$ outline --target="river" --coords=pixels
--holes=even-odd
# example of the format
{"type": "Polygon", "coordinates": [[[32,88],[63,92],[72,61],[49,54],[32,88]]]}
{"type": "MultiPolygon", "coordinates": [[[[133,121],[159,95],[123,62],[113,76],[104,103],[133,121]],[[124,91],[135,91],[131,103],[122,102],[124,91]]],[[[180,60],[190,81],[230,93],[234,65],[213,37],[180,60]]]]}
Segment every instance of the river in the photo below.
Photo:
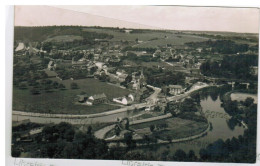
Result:
{"type": "Polygon", "coordinates": [[[209,96],[205,99],[201,100],[202,111],[207,115],[207,114],[210,116],[207,116],[209,121],[212,125],[212,130],[208,132],[206,136],[193,140],[185,142],[168,144],[157,145],[151,148],[153,149],[151,151],[150,147],[148,148],[142,148],[142,151],[146,152],[150,152],[153,151],[156,155],[161,155],[161,153],[167,150],[169,151],[171,156],[174,154],[177,149],[181,149],[187,153],[190,151],[188,150],[193,150],[198,157],[199,155],[199,151],[201,148],[205,148],[208,144],[212,143],[217,140],[220,139],[226,140],[226,139],[234,137],[238,137],[239,135],[243,135],[245,129],[241,126],[236,126],[233,130],[229,128],[228,123],[227,125],[227,120],[231,118],[225,111],[221,106],[221,102],[219,96],[214,100],[209,96]]]}
{"type": "MultiPolygon", "coordinates": [[[[221,106],[220,96],[219,94],[214,97],[209,95],[201,100],[201,104],[202,110],[207,116],[209,121],[212,125],[212,130],[208,132],[206,136],[193,140],[185,142],[168,144],[164,144],[152,146],[148,148],[143,147],[139,150],[146,152],[152,152],[156,155],[160,155],[163,151],[168,150],[172,156],[177,149],[182,149],[187,153],[192,149],[198,157],[199,155],[199,150],[206,147],[209,144],[219,139],[225,140],[229,138],[236,137],[243,134],[245,129],[241,126],[236,126],[231,129],[226,121],[231,118],[225,111],[221,106]]],[[[135,111],[131,111],[123,112],[106,116],[101,117],[78,119],[65,118],[37,117],[31,117],[29,118],[31,122],[40,123],[53,123],[68,122],[72,124],[90,124],[100,122],[111,122],[115,121],[119,117],[123,118],[125,117],[129,117],[137,115],[142,113],[145,111],[135,111]]],[[[20,121],[28,118],[28,116],[13,115],[13,121],[20,121]]],[[[243,93],[241,96],[245,97],[243,93]]],[[[240,96],[240,95],[236,93],[237,96],[240,96]]]]}

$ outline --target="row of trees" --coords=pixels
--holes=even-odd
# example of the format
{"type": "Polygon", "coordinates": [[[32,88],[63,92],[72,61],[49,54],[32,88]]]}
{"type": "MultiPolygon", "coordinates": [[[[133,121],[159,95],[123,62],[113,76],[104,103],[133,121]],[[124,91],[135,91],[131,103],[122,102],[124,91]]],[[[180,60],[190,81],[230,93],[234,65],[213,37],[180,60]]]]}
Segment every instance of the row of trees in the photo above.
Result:
{"type": "Polygon", "coordinates": [[[93,75],[95,71],[96,73],[97,67],[92,67],[90,70],[86,69],[82,69],[67,67],[59,65],[56,69],[57,70],[55,70],[57,74],[58,74],[60,78],[64,80],[67,79],[73,78],[74,79],[81,79],[86,78],[90,75],[93,75]]]}
{"type": "Polygon", "coordinates": [[[47,79],[48,80],[43,79],[45,80],[41,80],[40,82],[34,81],[34,84],[31,86],[33,86],[31,90],[30,90],[33,95],[35,95],[39,94],[44,90],[46,92],[51,92],[56,89],[57,91],[57,89],[64,90],[66,88],[62,83],[58,83],[58,82],[47,79]]]}

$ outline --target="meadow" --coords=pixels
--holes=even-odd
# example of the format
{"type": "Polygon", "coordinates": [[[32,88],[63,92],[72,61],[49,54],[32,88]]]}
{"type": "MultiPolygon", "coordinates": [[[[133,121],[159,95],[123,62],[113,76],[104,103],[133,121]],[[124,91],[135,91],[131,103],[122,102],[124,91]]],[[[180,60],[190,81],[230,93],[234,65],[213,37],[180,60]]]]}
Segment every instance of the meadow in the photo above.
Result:
{"type": "Polygon", "coordinates": [[[114,109],[115,109],[120,107],[112,105],[106,104],[102,104],[91,106],[82,105],[77,103],[76,97],[83,92],[89,96],[97,94],[105,93],[110,101],[115,97],[120,97],[131,93],[129,90],[120,88],[92,78],[89,78],[77,80],[60,80],[56,78],[52,78],[52,80],[64,84],[66,88],[65,90],[54,90],[51,92],[43,92],[37,95],[31,95],[30,88],[26,89],[19,89],[15,87],[13,89],[13,110],[30,112],[53,113],[76,114],[90,114],[103,112],[114,109]],[[73,82],[77,83],[79,87],[78,89],[71,89],[69,85],[73,82]]]}
{"type": "Polygon", "coordinates": [[[135,130],[139,130],[137,132],[138,134],[142,134],[143,129],[147,129],[145,131],[149,130],[151,125],[156,125],[154,126],[165,124],[166,124],[169,126],[165,129],[157,131],[153,131],[152,135],[159,138],[159,139],[166,140],[169,138],[174,139],[176,139],[188,137],[193,135],[198,134],[205,130],[207,127],[207,123],[203,122],[198,122],[190,120],[178,118],[176,116],[175,118],[171,118],[155,121],[144,123],[139,124],[135,125],[132,125],[131,128],[135,130]]]}
{"type": "Polygon", "coordinates": [[[162,32],[154,31],[145,31],[142,33],[129,33],[129,34],[110,29],[100,29],[90,28],[86,28],[82,30],[84,31],[102,33],[106,33],[115,36],[110,40],[113,41],[118,41],[122,40],[135,41],[137,38],[139,41],[143,41],[143,43],[137,44],[136,43],[135,47],[151,47],[164,46],[167,44],[179,45],[183,45],[187,42],[196,42],[205,41],[209,39],[205,37],[202,37],[190,34],[178,34],[177,35],[175,31],[160,31],[162,32]]]}

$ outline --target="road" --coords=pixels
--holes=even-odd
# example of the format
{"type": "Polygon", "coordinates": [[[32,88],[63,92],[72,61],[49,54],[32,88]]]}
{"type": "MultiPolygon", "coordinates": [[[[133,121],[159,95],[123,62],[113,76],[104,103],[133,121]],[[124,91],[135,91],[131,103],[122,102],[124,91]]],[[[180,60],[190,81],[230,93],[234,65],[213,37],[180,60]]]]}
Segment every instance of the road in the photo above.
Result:
{"type": "MultiPolygon", "coordinates": [[[[206,133],[210,131],[210,126],[209,123],[207,129],[198,134],[191,136],[183,138],[177,139],[172,139],[171,141],[167,141],[158,139],[159,140],[155,143],[151,143],[148,145],[161,144],[176,143],[181,142],[193,140],[201,137],[206,134],[206,133]]],[[[139,147],[142,146],[147,146],[147,144],[144,144],[138,143],[135,145],[139,147]]],[[[121,142],[119,145],[121,146],[119,147],[127,147],[126,144],[125,144],[121,142]]],[[[110,147],[114,145],[116,143],[112,142],[107,145],[110,147]]]]}
{"type": "MultiPolygon", "coordinates": [[[[168,114],[160,116],[149,118],[138,120],[131,122],[128,123],[131,125],[133,125],[143,123],[154,121],[162,119],[165,119],[171,117],[172,115],[173,114],[169,113],[168,114]]],[[[94,133],[95,136],[100,139],[104,139],[106,133],[113,129],[115,126],[116,125],[111,125],[106,127],[105,127],[99,130],[94,133]]]]}
{"type": "Polygon", "coordinates": [[[147,98],[146,101],[147,103],[151,104],[155,104],[156,103],[158,99],[158,95],[161,91],[161,88],[156,87],[149,85],[147,85],[148,87],[153,89],[154,91],[154,93],[147,98]]]}
{"type": "MultiPolygon", "coordinates": [[[[140,103],[129,106],[125,106],[125,107],[109,111],[101,113],[85,115],[65,114],[59,114],[39,113],[25,112],[13,110],[12,113],[12,115],[16,117],[18,119],[32,119],[35,117],[37,117],[45,119],[43,123],[47,123],[53,121],[50,119],[55,119],[66,120],[66,122],[70,122],[71,121],[77,123],[83,123],[83,120],[87,120],[90,118],[104,117],[106,116],[124,112],[131,110],[138,109],[150,106],[154,106],[156,104],[154,103],[149,103],[152,101],[157,100],[156,98],[159,93],[159,89],[157,90],[155,90],[155,91],[150,97],[151,100],[148,100],[148,101],[144,103],[140,103]]],[[[168,101],[176,101],[182,99],[186,97],[192,92],[199,89],[207,87],[208,86],[210,86],[206,84],[205,85],[194,88],[189,91],[179,95],[175,96],[167,97],[168,101]]]]}
{"type": "Polygon", "coordinates": [[[115,123],[114,125],[111,125],[103,128],[95,132],[94,135],[96,138],[103,139],[105,138],[105,134],[111,130],[115,127],[115,123]]]}
{"type": "MultiPolygon", "coordinates": [[[[147,103],[142,103],[134,104],[130,106],[125,106],[125,107],[113,110],[101,113],[84,115],[66,114],[57,114],[39,113],[27,112],[17,111],[13,110],[12,114],[15,115],[27,116],[36,117],[56,118],[76,118],[74,119],[81,118],[92,118],[104,116],[115,114],[128,111],[129,110],[131,110],[143,108],[149,105],[151,103],[145,102],[147,103]]],[[[148,97],[148,100],[156,100],[157,98],[157,96],[160,92],[161,90],[162,89],[150,86],[149,87],[154,89],[155,91],[153,94],[148,97]]]]}
{"type": "Polygon", "coordinates": [[[145,103],[138,103],[140,104],[136,104],[113,110],[101,113],[93,114],[84,115],[66,114],[57,114],[39,113],[27,112],[17,111],[13,110],[12,114],[15,115],[27,116],[32,117],[38,117],[55,118],[69,118],[73,119],[84,118],[92,118],[104,116],[115,114],[128,111],[129,110],[131,110],[143,108],[147,106],[149,104],[145,103]]]}

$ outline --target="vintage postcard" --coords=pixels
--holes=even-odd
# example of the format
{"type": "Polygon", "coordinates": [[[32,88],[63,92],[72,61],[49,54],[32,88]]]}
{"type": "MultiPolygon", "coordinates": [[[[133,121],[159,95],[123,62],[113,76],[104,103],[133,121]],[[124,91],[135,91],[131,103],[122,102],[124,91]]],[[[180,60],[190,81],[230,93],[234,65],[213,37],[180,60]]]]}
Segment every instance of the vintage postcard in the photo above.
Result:
{"type": "Polygon", "coordinates": [[[122,165],[142,165],[142,161],[246,163],[257,163],[257,106],[259,34],[259,8],[188,7],[182,6],[14,6],[14,30],[13,53],[11,155],[16,158],[15,164],[21,165],[19,158],[36,158],[96,160],[120,160],[122,165]]]}

